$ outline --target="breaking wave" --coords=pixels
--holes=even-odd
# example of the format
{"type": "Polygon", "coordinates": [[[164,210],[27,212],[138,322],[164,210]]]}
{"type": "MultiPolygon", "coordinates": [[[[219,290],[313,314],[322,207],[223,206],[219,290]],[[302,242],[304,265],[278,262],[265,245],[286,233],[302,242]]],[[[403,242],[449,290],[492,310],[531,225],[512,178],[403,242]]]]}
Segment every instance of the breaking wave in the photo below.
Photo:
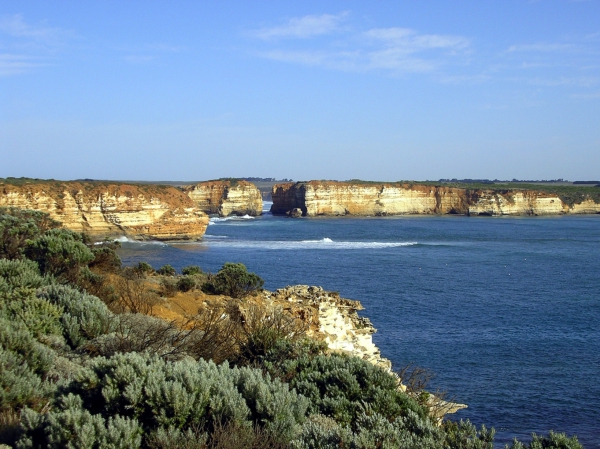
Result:
{"type": "Polygon", "coordinates": [[[209,225],[212,225],[224,222],[232,221],[249,220],[255,219],[255,217],[249,215],[245,215],[243,216],[239,216],[217,217],[213,217],[209,219],[209,225]]]}
{"type": "Polygon", "coordinates": [[[324,238],[319,240],[287,241],[262,241],[240,240],[239,241],[231,240],[227,241],[223,240],[214,240],[210,239],[210,242],[204,242],[208,246],[215,247],[238,248],[268,249],[279,250],[345,250],[364,249],[391,248],[418,245],[418,242],[368,242],[334,241],[329,238],[324,238]]]}

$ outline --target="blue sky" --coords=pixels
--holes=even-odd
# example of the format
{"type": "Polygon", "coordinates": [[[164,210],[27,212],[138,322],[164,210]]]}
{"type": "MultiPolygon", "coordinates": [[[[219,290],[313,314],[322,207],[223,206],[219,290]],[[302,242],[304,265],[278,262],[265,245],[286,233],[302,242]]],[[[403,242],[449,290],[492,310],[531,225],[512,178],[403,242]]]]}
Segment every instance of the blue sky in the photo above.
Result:
{"type": "Polygon", "coordinates": [[[442,178],[556,179],[584,180],[600,178],[600,1],[539,0],[455,1],[205,1],[7,1],[0,4],[0,175],[63,179],[191,180],[251,176],[306,179],[432,180],[442,178]]]}

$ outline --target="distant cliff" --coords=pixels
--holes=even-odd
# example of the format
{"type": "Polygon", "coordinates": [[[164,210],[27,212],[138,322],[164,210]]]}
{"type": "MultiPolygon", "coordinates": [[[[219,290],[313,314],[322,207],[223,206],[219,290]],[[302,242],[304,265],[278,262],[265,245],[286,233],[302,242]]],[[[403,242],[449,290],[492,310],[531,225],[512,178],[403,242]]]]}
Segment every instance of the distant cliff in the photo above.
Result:
{"type": "Polygon", "coordinates": [[[505,189],[475,189],[417,184],[356,183],[348,182],[312,181],[308,182],[288,183],[275,185],[272,191],[273,205],[270,211],[276,215],[329,216],[344,215],[373,216],[415,214],[453,214],[476,215],[547,215],[593,213],[600,213],[600,205],[591,196],[581,195],[575,200],[566,202],[556,193],[533,190],[505,189]]]}
{"type": "Polygon", "coordinates": [[[244,215],[257,216],[262,214],[262,195],[258,188],[253,184],[249,182],[241,180],[232,181],[228,180],[220,180],[218,181],[209,181],[189,186],[184,187],[183,190],[196,204],[200,209],[209,214],[218,214],[222,217],[232,215],[244,215]]]}
{"type": "Polygon", "coordinates": [[[0,207],[13,207],[36,210],[45,212],[71,230],[83,232],[98,238],[126,235],[136,239],[183,240],[200,238],[204,235],[208,222],[208,218],[187,195],[174,187],[153,185],[132,185],[116,183],[41,181],[19,185],[0,182],[0,207]]]}

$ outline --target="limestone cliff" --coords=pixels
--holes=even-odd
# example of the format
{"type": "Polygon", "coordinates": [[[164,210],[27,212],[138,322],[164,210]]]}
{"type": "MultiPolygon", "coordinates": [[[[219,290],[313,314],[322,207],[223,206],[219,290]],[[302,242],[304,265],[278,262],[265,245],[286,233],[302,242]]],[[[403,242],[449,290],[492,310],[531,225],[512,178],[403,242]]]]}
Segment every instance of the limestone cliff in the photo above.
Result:
{"type": "Polygon", "coordinates": [[[0,183],[0,206],[37,210],[45,212],[71,230],[87,233],[96,238],[111,237],[125,235],[137,239],[177,240],[198,239],[204,235],[209,219],[194,203],[189,197],[174,187],[153,185],[132,185],[113,183],[85,182],[60,182],[46,181],[19,185],[0,183]]]}
{"type": "Polygon", "coordinates": [[[329,348],[334,351],[344,352],[368,361],[387,370],[391,370],[391,362],[381,356],[380,351],[373,342],[372,336],[376,331],[368,318],[360,317],[357,312],[364,309],[359,301],[340,298],[338,293],[325,291],[320,287],[300,285],[279,289],[274,292],[263,291],[263,295],[266,302],[282,306],[293,314],[301,317],[309,326],[309,336],[326,342],[329,348]]]}
{"type": "Polygon", "coordinates": [[[556,194],[541,191],[512,189],[513,190],[474,189],[418,184],[392,184],[310,181],[311,182],[288,183],[275,185],[272,191],[273,205],[271,209],[273,214],[294,216],[345,215],[370,216],[414,214],[512,215],[552,215],[572,213],[600,213],[600,203],[595,202],[591,197],[582,196],[579,202],[566,203],[556,194]]]}
{"type": "MultiPolygon", "coordinates": [[[[275,292],[263,291],[263,299],[266,303],[281,307],[306,322],[309,328],[308,336],[325,342],[331,351],[346,353],[352,356],[360,358],[380,367],[393,374],[391,361],[383,357],[379,349],[374,343],[372,337],[376,330],[368,318],[359,316],[357,312],[364,309],[359,301],[341,298],[338,293],[325,291],[322,287],[302,285],[296,285],[276,290],[275,292]]],[[[454,413],[468,406],[464,404],[445,401],[431,394],[428,400],[431,415],[441,420],[445,415],[454,413]]],[[[403,383],[402,379],[398,378],[398,388],[411,394],[403,383]]]]}
{"type": "Polygon", "coordinates": [[[204,182],[194,185],[184,187],[184,191],[197,205],[200,209],[209,214],[218,214],[223,217],[231,215],[243,216],[244,215],[257,216],[262,214],[262,195],[258,188],[253,184],[249,182],[241,180],[233,182],[228,180],[221,181],[210,181],[204,182]]]}

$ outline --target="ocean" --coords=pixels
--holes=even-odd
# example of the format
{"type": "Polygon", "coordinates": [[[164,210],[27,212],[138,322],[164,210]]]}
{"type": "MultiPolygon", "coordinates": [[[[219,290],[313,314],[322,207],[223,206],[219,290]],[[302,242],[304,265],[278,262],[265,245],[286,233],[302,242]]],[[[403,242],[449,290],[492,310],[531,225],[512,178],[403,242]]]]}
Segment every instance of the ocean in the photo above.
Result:
{"type": "Polygon", "coordinates": [[[436,373],[429,388],[446,392],[449,399],[469,405],[450,419],[470,419],[473,423],[496,427],[499,447],[516,437],[526,442],[532,432],[546,434],[550,429],[577,436],[587,449],[600,448],[600,216],[510,217],[423,216],[292,219],[267,215],[255,218],[212,218],[203,242],[175,244],[124,242],[119,254],[126,266],[145,260],[156,268],[168,263],[178,269],[193,264],[214,273],[226,262],[241,262],[264,279],[268,290],[296,284],[316,285],[339,293],[342,297],[360,300],[366,309],[360,313],[368,317],[379,331],[372,338],[396,369],[411,363],[436,373]]]}

